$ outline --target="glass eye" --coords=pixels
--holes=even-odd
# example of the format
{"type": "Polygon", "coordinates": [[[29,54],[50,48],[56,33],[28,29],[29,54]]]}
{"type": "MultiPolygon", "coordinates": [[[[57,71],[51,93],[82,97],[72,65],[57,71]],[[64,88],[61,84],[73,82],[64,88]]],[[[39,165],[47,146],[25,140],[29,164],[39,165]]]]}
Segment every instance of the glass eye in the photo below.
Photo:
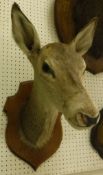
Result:
{"type": "Polygon", "coordinates": [[[43,72],[48,74],[52,75],[53,78],[55,78],[55,74],[51,67],[45,62],[44,61],[42,68],[43,72]]]}

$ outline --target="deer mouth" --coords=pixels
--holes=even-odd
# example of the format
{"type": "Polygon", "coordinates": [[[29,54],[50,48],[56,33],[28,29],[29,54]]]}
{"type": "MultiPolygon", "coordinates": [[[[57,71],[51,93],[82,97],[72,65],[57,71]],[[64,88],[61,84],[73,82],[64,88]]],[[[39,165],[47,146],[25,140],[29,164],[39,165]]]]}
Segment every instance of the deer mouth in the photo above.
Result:
{"type": "Polygon", "coordinates": [[[79,126],[84,127],[89,127],[98,123],[99,119],[99,116],[94,118],[95,117],[91,117],[87,115],[82,113],[78,113],[76,117],[76,120],[79,126]]]}

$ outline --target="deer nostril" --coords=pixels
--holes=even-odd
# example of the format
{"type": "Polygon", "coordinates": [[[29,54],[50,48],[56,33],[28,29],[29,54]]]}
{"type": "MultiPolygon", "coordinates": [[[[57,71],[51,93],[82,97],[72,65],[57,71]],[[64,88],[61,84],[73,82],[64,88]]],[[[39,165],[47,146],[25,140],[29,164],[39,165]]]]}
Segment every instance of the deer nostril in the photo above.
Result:
{"type": "Polygon", "coordinates": [[[87,126],[92,126],[90,125],[97,124],[99,122],[100,116],[101,115],[96,116],[98,117],[92,118],[88,116],[87,117],[87,126]]]}

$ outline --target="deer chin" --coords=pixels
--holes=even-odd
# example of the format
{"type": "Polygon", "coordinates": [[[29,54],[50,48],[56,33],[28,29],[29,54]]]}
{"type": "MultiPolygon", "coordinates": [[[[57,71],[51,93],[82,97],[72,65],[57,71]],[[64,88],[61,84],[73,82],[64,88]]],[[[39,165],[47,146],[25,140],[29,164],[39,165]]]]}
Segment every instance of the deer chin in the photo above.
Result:
{"type": "Polygon", "coordinates": [[[85,124],[81,121],[79,122],[75,119],[77,118],[73,119],[68,120],[68,121],[73,128],[80,130],[88,128],[86,125],[87,124],[85,124]]]}
{"type": "Polygon", "coordinates": [[[86,115],[81,113],[78,113],[76,116],[76,120],[78,124],[79,127],[89,127],[88,124],[88,120],[86,115]]]}
{"type": "Polygon", "coordinates": [[[75,116],[71,118],[65,118],[71,126],[75,129],[82,130],[82,129],[86,129],[88,127],[86,125],[81,119],[78,121],[76,116],[75,116]],[[81,121],[80,122],[80,120],[81,120],[81,121]]]}

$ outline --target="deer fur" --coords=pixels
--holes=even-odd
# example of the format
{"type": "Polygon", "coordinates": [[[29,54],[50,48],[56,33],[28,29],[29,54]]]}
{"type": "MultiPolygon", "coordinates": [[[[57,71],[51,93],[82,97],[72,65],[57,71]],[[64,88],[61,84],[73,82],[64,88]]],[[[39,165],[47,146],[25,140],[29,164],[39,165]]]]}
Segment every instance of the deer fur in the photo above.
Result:
{"type": "Polygon", "coordinates": [[[32,24],[22,12],[19,7],[15,2],[12,7],[11,18],[12,16],[12,30],[14,39],[18,45],[23,51],[27,56],[33,67],[35,74],[32,91],[30,98],[25,108],[23,117],[21,123],[21,128],[24,141],[30,143],[33,147],[37,148],[41,148],[47,143],[50,138],[59,112],[63,113],[66,119],[73,127],[78,128],[84,128],[89,126],[96,122],[99,114],[97,109],[94,105],[86,90],[82,84],[82,78],[86,68],[84,60],[82,57],[88,50],[91,47],[96,26],[97,20],[93,19],[75,38],[70,44],[56,43],[51,43],[41,48],[39,38],[37,32],[35,28],[32,24]],[[87,123],[91,120],[94,122],[87,123]]]}

